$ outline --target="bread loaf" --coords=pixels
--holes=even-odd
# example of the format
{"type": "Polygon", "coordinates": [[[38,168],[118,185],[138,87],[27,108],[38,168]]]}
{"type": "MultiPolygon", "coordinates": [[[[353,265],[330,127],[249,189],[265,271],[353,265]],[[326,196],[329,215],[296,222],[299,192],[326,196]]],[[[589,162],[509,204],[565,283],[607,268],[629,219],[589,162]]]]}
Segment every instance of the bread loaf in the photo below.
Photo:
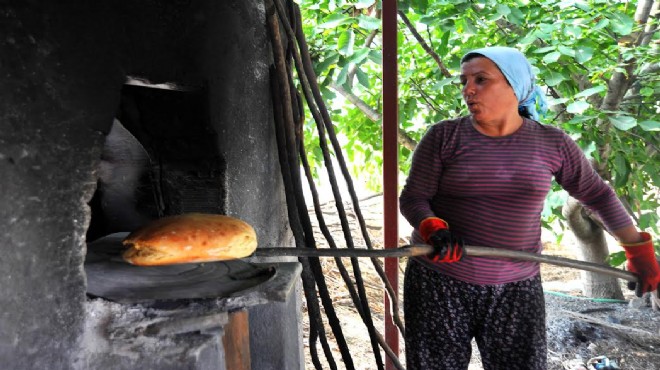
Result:
{"type": "Polygon", "coordinates": [[[149,266],[216,261],[228,260],[246,257],[253,253],[257,246],[257,239],[255,231],[250,225],[241,220],[223,215],[194,213],[186,214],[161,218],[142,227],[129,234],[122,243],[129,248],[122,253],[124,260],[134,265],[149,266]]]}

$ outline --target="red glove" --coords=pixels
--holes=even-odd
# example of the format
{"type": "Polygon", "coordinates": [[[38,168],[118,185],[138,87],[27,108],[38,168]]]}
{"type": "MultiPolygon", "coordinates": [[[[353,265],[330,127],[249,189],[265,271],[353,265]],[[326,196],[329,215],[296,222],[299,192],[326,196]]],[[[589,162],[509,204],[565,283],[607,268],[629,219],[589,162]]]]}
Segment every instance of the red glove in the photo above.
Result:
{"type": "Polygon", "coordinates": [[[426,243],[434,246],[434,252],[428,256],[431,261],[436,262],[446,262],[450,263],[459,261],[463,256],[463,242],[462,238],[455,236],[449,231],[448,224],[442,219],[435,217],[430,217],[423,220],[420,225],[419,230],[426,243]]]}
{"type": "Polygon", "coordinates": [[[636,274],[639,278],[639,284],[632,283],[628,285],[630,289],[635,289],[637,297],[641,297],[644,293],[656,290],[660,284],[660,268],[656,258],[652,240],[650,234],[646,232],[640,232],[643,238],[643,242],[621,244],[625,251],[628,262],[627,266],[629,271],[636,274]]]}

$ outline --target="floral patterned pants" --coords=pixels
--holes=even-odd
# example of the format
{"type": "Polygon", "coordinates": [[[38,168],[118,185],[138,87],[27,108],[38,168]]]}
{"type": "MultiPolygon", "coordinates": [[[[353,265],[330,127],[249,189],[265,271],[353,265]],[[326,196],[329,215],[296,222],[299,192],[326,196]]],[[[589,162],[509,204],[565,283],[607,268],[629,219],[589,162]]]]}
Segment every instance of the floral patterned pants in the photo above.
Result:
{"type": "Polygon", "coordinates": [[[546,369],[547,356],[545,326],[545,305],[540,275],[523,281],[497,285],[479,285],[471,284],[446,276],[411,259],[406,269],[404,287],[405,338],[407,370],[467,370],[471,355],[471,340],[475,338],[485,370],[541,370],[546,369]]]}

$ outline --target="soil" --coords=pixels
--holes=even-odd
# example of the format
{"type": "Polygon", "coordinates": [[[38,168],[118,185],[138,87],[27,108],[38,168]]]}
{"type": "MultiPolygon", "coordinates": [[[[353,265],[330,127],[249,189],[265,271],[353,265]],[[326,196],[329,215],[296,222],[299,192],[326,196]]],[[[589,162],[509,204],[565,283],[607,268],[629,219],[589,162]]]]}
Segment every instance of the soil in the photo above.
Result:
{"type": "MultiPolygon", "coordinates": [[[[660,369],[660,311],[653,310],[648,298],[638,299],[622,285],[625,298],[623,302],[601,302],[587,299],[581,295],[580,270],[543,264],[541,268],[545,291],[548,350],[548,370],[580,369],[579,365],[597,361],[614,363],[622,370],[647,370],[660,369]]],[[[369,370],[378,368],[366,327],[354,306],[333,258],[322,258],[321,262],[330,294],[356,370],[369,370]]],[[[382,281],[376,272],[370,259],[360,257],[359,264],[375,328],[382,334],[384,330],[384,293],[382,281]]],[[[382,199],[379,195],[360,199],[360,208],[365,219],[371,242],[375,249],[383,248],[382,229],[382,199]]],[[[324,203],[323,208],[324,218],[339,248],[345,247],[344,239],[334,203],[324,203]]],[[[569,242],[558,243],[544,240],[545,254],[576,258],[574,246],[569,242]]],[[[345,204],[356,249],[365,247],[358,223],[349,205],[345,204]]],[[[314,369],[309,350],[309,325],[305,302],[303,297],[303,319],[306,369],[314,369]]],[[[345,369],[339,349],[326,322],[325,328],[332,353],[338,369],[345,369]]],[[[400,246],[408,243],[409,229],[405,220],[401,219],[399,223],[400,246]]],[[[469,370],[482,370],[477,349],[473,342],[473,355],[469,370]]],[[[403,272],[408,259],[402,257],[399,262],[399,297],[402,297],[403,272]]],[[[323,369],[331,369],[318,342],[318,353],[323,369]]],[[[326,247],[325,239],[319,231],[315,234],[318,248],[326,247]]],[[[399,361],[405,368],[405,347],[401,338],[399,361]]],[[[350,259],[342,259],[348,271],[353,275],[350,259]]],[[[315,230],[319,230],[314,211],[310,210],[315,230]]],[[[381,358],[385,359],[385,353],[381,350],[381,358]]]]}

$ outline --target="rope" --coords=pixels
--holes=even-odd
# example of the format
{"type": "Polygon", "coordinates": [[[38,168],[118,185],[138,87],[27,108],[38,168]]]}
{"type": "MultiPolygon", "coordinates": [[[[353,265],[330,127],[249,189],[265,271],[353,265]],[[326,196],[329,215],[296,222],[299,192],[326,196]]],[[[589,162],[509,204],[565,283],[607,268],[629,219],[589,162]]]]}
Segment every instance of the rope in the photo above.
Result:
{"type": "Polygon", "coordinates": [[[630,303],[626,300],[615,299],[605,298],[593,298],[589,297],[575,296],[559,292],[554,291],[544,290],[544,293],[560,297],[581,300],[585,300],[602,303],[620,303],[627,304],[630,303]]]}

